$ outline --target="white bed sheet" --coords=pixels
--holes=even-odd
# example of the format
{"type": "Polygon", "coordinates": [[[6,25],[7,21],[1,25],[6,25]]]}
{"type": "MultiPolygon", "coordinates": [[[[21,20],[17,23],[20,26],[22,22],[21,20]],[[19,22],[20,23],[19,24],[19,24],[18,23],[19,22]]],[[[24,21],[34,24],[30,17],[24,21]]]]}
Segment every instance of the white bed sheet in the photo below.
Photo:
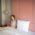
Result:
{"type": "Polygon", "coordinates": [[[0,35],[35,35],[35,33],[29,32],[21,32],[20,30],[20,33],[17,29],[15,30],[9,27],[10,28],[6,28],[5,30],[0,31],[0,35]]]}
{"type": "Polygon", "coordinates": [[[13,29],[10,27],[6,28],[5,29],[0,31],[0,35],[23,35],[19,33],[18,32],[16,29],[13,29]]]}

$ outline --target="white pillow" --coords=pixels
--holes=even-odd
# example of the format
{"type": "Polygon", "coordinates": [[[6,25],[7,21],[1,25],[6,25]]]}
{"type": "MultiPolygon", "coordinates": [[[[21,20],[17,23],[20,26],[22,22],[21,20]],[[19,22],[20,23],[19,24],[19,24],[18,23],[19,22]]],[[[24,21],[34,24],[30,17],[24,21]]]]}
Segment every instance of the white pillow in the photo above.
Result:
{"type": "Polygon", "coordinates": [[[18,20],[17,21],[17,29],[23,32],[24,30],[24,32],[28,32],[29,26],[30,21],[18,20]]]}

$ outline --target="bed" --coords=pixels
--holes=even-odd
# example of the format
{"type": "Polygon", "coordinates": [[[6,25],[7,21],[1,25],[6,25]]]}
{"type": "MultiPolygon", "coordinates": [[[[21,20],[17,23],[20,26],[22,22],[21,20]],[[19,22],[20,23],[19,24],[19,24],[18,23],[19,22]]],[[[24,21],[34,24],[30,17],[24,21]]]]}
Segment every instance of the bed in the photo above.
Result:
{"type": "Polygon", "coordinates": [[[17,23],[17,29],[13,29],[10,27],[2,27],[3,29],[2,31],[0,26],[0,35],[35,35],[35,32],[29,32],[28,30],[30,21],[26,21],[20,20],[22,21],[18,20],[17,23]],[[23,23],[24,23],[24,24],[23,25],[23,23]]]}
{"type": "Polygon", "coordinates": [[[35,33],[33,32],[21,32],[20,30],[20,32],[17,30],[13,30],[10,28],[7,29],[7,28],[4,30],[0,31],[0,35],[35,35],[35,33]]]}

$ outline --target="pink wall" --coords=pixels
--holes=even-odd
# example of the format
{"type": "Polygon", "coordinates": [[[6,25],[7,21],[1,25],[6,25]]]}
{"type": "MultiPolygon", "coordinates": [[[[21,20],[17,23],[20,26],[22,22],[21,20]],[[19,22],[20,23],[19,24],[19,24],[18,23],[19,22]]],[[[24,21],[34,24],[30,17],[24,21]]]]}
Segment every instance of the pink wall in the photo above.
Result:
{"type": "Polygon", "coordinates": [[[33,0],[32,3],[32,23],[30,25],[30,29],[28,29],[35,32],[35,0],[33,0]]]}
{"type": "MultiPolygon", "coordinates": [[[[17,19],[25,20],[24,19],[30,20],[32,22],[30,23],[30,27],[29,28],[30,31],[35,31],[34,27],[35,27],[35,20],[34,19],[35,19],[34,17],[35,15],[34,14],[32,14],[33,12],[32,12],[32,0],[12,0],[12,2],[11,2],[11,9],[13,14],[16,16],[17,19]],[[33,21],[34,20],[34,21],[33,21]]],[[[33,10],[34,11],[34,10],[33,10]]],[[[35,13],[35,12],[34,13],[35,13]]]]}

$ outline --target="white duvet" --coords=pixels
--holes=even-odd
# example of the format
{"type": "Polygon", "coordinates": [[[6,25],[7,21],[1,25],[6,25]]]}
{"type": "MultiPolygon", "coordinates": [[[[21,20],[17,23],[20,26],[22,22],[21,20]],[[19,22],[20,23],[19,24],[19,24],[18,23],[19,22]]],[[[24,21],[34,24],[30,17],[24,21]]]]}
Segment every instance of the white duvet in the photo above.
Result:
{"type": "Polygon", "coordinates": [[[19,32],[15,29],[10,28],[12,27],[8,27],[0,31],[0,35],[22,35],[19,33],[17,33],[19,32]]]}
{"type": "Polygon", "coordinates": [[[27,32],[22,32],[16,29],[12,29],[11,27],[4,27],[6,28],[0,31],[0,35],[35,35],[35,33],[27,32]]]}

